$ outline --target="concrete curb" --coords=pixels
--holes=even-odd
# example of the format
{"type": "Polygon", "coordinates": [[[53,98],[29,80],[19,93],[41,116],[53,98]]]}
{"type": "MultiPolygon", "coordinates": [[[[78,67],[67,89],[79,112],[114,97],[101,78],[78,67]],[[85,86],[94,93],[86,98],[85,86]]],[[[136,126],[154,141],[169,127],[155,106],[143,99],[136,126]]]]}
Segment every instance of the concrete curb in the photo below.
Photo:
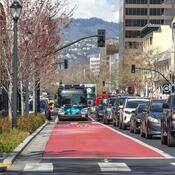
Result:
{"type": "Polygon", "coordinates": [[[45,122],[42,126],[38,128],[35,132],[28,136],[20,145],[16,147],[12,153],[10,153],[8,157],[4,159],[3,163],[1,164],[0,165],[0,172],[2,167],[3,171],[5,169],[7,170],[12,164],[20,153],[24,150],[29,143],[40,133],[49,122],[45,122]]]}

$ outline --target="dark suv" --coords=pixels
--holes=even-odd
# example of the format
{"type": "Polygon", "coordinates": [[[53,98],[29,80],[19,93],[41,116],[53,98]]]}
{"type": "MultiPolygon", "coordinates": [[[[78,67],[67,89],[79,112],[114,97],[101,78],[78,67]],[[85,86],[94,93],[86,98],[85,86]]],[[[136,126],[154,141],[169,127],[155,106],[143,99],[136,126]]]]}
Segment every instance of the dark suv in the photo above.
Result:
{"type": "Polygon", "coordinates": [[[173,95],[170,95],[167,101],[168,102],[163,105],[163,117],[161,121],[161,143],[163,144],[167,144],[169,147],[174,146],[175,146],[175,94],[171,94],[173,95]]]}

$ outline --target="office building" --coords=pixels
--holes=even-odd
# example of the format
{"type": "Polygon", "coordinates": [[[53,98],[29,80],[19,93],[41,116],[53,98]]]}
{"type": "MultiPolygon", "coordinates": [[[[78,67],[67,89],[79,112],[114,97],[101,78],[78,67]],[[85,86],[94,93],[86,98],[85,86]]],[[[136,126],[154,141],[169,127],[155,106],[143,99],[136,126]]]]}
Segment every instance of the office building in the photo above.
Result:
{"type": "Polygon", "coordinates": [[[98,57],[91,57],[90,60],[90,69],[91,73],[92,73],[96,76],[98,76],[100,72],[100,58],[98,57]]]}
{"type": "Polygon", "coordinates": [[[119,51],[120,63],[120,67],[123,73],[124,68],[126,67],[130,67],[128,60],[125,58],[126,54],[132,50],[137,49],[139,49],[142,44],[142,39],[140,35],[140,33],[144,26],[148,24],[153,24],[170,25],[175,15],[175,0],[122,0],[120,6],[120,18],[119,16],[120,24],[119,51]]]}

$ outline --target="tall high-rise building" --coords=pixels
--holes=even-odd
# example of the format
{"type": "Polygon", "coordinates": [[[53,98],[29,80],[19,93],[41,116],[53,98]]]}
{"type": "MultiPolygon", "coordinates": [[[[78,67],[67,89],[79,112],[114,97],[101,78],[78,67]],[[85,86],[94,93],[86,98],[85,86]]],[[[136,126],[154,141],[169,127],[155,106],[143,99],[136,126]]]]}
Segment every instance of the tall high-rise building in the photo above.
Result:
{"type": "Polygon", "coordinates": [[[125,59],[125,55],[128,50],[135,49],[139,48],[139,47],[142,42],[142,40],[140,36],[140,33],[144,26],[149,23],[153,24],[170,25],[175,15],[175,0],[122,0],[120,6],[120,36],[119,43],[120,41],[119,48],[120,62],[120,66],[123,70],[125,66],[125,64],[129,64],[127,59],[125,59]]]}

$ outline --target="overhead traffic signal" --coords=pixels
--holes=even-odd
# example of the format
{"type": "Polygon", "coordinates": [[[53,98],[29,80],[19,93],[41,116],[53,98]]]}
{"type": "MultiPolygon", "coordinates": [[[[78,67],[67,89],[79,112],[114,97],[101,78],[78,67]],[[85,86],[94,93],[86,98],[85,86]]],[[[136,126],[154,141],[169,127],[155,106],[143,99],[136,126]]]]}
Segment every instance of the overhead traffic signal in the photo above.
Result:
{"type": "Polygon", "coordinates": [[[133,63],[131,66],[131,73],[135,73],[136,67],[133,63]]]}
{"type": "Polygon", "coordinates": [[[66,59],[64,59],[64,69],[68,69],[68,60],[66,59]]]}
{"type": "Polygon", "coordinates": [[[104,29],[100,29],[97,31],[98,35],[97,33],[98,36],[97,41],[98,47],[105,47],[105,39],[106,41],[105,30],[104,29]]]}
{"type": "Polygon", "coordinates": [[[102,82],[103,86],[105,86],[105,81],[102,82]]]}

